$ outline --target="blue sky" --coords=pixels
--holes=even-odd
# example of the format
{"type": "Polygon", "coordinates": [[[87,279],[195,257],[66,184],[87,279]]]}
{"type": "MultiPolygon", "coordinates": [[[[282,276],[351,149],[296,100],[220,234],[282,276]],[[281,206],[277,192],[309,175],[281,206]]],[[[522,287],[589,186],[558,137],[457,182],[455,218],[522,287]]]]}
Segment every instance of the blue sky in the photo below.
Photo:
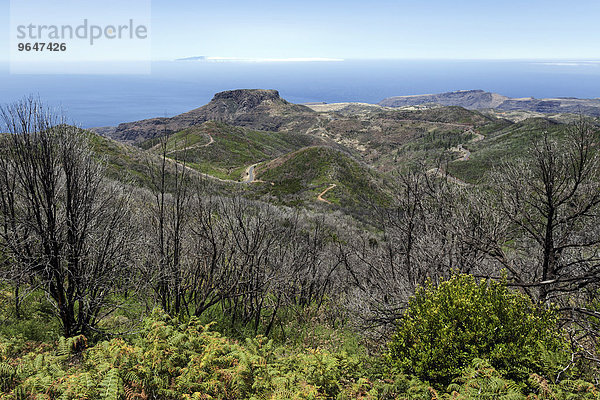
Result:
{"type": "MultiPolygon", "coordinates": [[[[154,59],[169,59],[202,55],[223,57],[264,58],[316,57],[354,59],[374,59],[383,58],[408,59],[600,59],[599,0],[510,0],[498,1],[476,0],[398,0],[394,1],[314,0],[297,1],[289,0],[233,0],[211,1],[185,0],[152,0],[152,53],[154,59]]],[[[9,2],[4,0],[0,6],[0,24],[6,27],[9,22],[9,2]]],[[[8,28],[0,38],[0,59],[6,60],[8,53],[8,28]]]]}

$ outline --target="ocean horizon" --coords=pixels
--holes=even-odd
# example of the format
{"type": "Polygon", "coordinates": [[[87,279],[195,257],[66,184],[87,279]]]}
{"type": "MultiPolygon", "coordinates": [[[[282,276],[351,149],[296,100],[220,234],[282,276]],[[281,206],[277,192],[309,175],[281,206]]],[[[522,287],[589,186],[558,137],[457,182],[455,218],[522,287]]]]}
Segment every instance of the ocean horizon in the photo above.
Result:
{"type": "Polygon", "coordinates": [[[152,73],[147,75],[11,75],[7,64],[0,69],[0,103],[7,104],[29,95],[39,96],[46,103],[61,110],[69,121],[85,128],[116,125],[120,123],[155,117],[177,115],[208,103],[215,93],[225,90],[245,88],[277,89],[283,98],[293,103],[320,102],[355,102],[376,103],[390,96],[438,93],[459,90],[481,89],[511,97],[551,98],[556,97],[600,98],[600,61],[559,60],[485,61],[459,60],[346,60],[341,61],[289,62],[241,62],[161,61],[152,63],[152,73]]]}

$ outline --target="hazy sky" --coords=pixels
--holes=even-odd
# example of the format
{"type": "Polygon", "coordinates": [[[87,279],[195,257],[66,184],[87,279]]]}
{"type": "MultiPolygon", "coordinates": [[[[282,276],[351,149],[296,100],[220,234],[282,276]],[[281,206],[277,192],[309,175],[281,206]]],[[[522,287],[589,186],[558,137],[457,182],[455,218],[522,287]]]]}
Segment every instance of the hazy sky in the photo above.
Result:
{"type": "MultiPolygon", "coordinates": [[[[152,53],[154,59],[169,59],[201,55],[227,57],[261,58],[317,57],[355,59],[359,58],[510,59],[600,59],[600,0],[505,0],[501,1],[481,0],[397,0],[393,1],[315,0],[294,1],[290,0],[231,0],[213,1],[191,0],[152,0],[152,53]]],[[[2,0],[0,8],[0,25],[8,26],[9,1],[2,0]]],[[[8,48],[8,29],[0,38],[1,59],[7,60],[8,48]]]]}

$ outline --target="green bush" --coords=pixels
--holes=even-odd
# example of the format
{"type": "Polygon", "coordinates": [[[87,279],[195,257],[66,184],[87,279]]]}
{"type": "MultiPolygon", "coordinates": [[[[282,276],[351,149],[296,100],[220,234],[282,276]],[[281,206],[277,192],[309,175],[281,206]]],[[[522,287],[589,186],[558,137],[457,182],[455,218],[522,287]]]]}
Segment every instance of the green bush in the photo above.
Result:
{"type": "Polygon", "coordinates": [[[471,275],[456,275],[436,286],[430,282],[417,290],[408,307],[390,344],[390,358],[393,365],[401,372],[414,375],[439,387],[445,387],[458,377],[466,366],[470,365],[474,359],[486,359],[503,376],[516,382],[526,382],[532,372],[549,379],[555,377],[562,359],[565,343],[557,326],[557,315],[554,311],[540,308],[523,294],[508,289],[504,283],[483,281],[478,282],[471,275]]]}

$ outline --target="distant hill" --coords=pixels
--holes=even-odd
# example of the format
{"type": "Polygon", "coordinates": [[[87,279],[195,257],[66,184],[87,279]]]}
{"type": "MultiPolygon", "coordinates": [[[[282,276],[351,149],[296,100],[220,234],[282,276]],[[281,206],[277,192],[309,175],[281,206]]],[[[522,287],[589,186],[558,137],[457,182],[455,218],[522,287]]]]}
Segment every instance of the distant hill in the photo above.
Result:
{"type": "Polygon", "coordinates": [[[257,178],[273,185],[262,186],[264,191],[281,202],[288,205],[309,204],[331,204],[358,212],[364,207],[366,199],[380,203],[385,201],[387,195],[385,180],[383,175],[367,165],[359,162],[346,153],[327,146],[312,146],[290,153],[266,163],[259,165],[256,169],[257,178]],[[331,188],[320,200],[319,197],[327,188],[331,188]]]}
{"type": "Polygon", "coordinates": [[[458,106],[470,109],[479,109],[496,108],[510,98],[494,93],[486,92],[482,90],[466,90],[436,94],[413,95],[407,96],[398,96],[387,98],[381,101],[378,105],[389,107],[400,107],[433,103],[445,106],[458,106]]]}
{"type": "Polygon", "coordinates": [[[388,107],[400,107],[413,106],[433,103],[445,106],[458,106],[473,110],[482,109],[494,109],[510,111],[524,111],[544,113],[580,113],[592,116],[600,116],[600,99],[556,98],[543,99],[527,98],[512,98],[481,90],[465,90],[446,93],[390,97],[381,101],[378,105],[388,107]]]}
{"type": "Polygon", "coordinates": [[[116,140],[132,143],[137,143],[166,134],[171,134],[208,121],[217,121],[237,126],[266,131],[305,130],[316,121],[317,113],[305,106],[290,103],[280,97],[277,90],[251,89],[241,89],[217,93],[209,103],[199,108],[171,118],[155,118],[134,122],[120,124],[114,131],[104,130],[103,133],[116,140]]]}

